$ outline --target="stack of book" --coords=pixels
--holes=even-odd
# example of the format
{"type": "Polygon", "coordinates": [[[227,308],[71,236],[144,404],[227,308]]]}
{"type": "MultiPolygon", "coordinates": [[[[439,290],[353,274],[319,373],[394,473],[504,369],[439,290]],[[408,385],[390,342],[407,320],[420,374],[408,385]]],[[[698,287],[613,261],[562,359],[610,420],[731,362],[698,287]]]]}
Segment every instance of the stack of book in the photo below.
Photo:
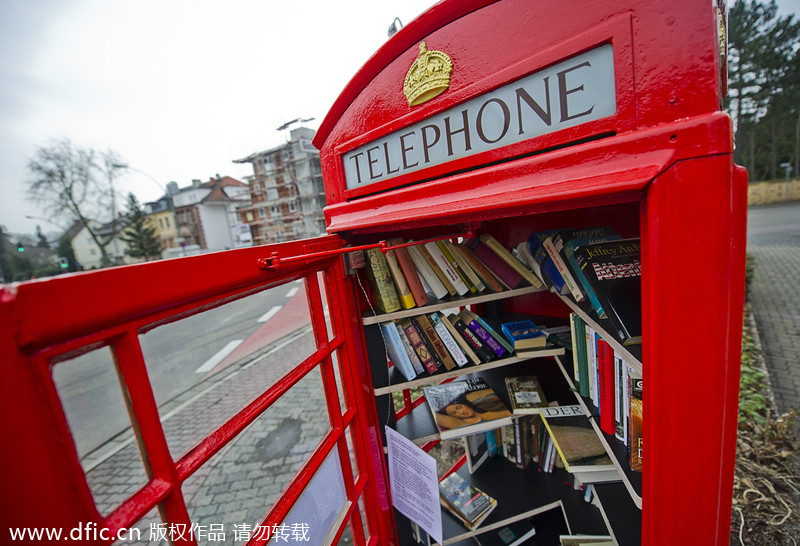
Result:
{"type": "Polygon", "coordinates": [[[541,281],[552,291],[572,298],[578,303],[584,303],[598,319],[609,319],[613,333],[623,345],[641,344],[641,287],[640,238],[624,239],[608,226],[579,229],[563,229],[533,232],[525,244],[518,245],[517,256],[528,256],[527,261],[541,281]]]}
{"type": "Polygon", "coordinates": [[[479,237],[455,243],[447,239],[415,244],[401,239],[391,239],[387,242],[390,248],[384,252],[377,248],[366,250],[365,271],[369,286],[372,306],[383,313],[390,313],[403,309],[421,307],[432,301],[448,300],[453,297],[473,295],[485,292],[499,292],[525,286],[544,287],[541,281],[530,268],[488,233],[479,237]]]}
{"type": "Polygon", "coordinates": [[[457,473],[452,473],[439,482],[441,504],[451,513],[469,530],[474,530],[484,521],[497,505],[497,500],[472,485],[457,473]]]}
{"type": "Polygon", "coordinates": [[[640,372],[626,361],[624,357],[578,314],[574,313],[571,316],[574,380],[579,394],[595,407],[599,416],[600,430],[624,443],[628,451],[630,468],[640,473],[642,466],[642,377],[640,372]]]}

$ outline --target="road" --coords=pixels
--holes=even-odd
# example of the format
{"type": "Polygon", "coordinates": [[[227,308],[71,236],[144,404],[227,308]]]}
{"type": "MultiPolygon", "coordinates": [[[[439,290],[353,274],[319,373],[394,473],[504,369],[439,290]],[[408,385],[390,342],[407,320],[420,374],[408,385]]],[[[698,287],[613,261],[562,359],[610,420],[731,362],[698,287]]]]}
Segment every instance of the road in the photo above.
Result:
{"type": "Polygon", "coordinates": [[[787,412],[791,407],[800,408],[800,365],[796,356],[800,353],[800,285],[796,282],[800,268],[800,201],[751,207],[748,212],[748,253],[755,258],[755,274],[749,289],[748,297],[754,314],[776,405],[779,412],[787,412]]]}
{"type": "MultiPolygon", "coordinates": [[[[177,322],[161,326],[139,337],[156,401],[159,407],[198,383],[224,364],[229,355],[268,322],[302,287],[302,283],[294,282],[259,293],[177,322]]],[[[131,427],[110,348],[102,348],[72,360],[58,364],[54,369],[54,379],[81,457],[94,450],[119,433],[131,427]]]]}

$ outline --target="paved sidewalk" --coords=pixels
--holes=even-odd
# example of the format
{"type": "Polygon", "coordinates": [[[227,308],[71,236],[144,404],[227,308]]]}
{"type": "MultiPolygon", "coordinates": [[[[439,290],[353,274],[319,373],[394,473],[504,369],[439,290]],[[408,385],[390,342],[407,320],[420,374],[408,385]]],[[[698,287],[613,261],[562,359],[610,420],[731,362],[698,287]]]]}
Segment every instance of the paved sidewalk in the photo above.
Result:
{"type": "MultiPolygon", "coordinates": [[[[772,227],[758,224],[749,227],[747,252],[755,258],[756,269],[749,293],[749,298],[755,318],[778,411],[784,413],[792,407],[800,409],[800,224],[791,223],[772,227]]],[[[782,211],[775,206],[751,208],[751,214],[776,214],[782,211]]],[[[786,204],[782,210],[791,210],[791,205],[786,204]]]]}
{"type": "MultiPolygon", "coordinates": [[[[206,535],[199,537],[199,544],[244,544],[248,529],[254,529],[330,429],[320,371],[316,369],[311,372],[183,484],[183,493],[192,522],[206,535]]],[[[271,328],[262,328],[248,343],[247,351],[238,353],[222,363],[201,382],[161,407],[159,411],[171,456],[175,461],[315,351],[314,337],[303,310],[307,299],[299,293],[275,318],[271,328]]],[[[105,515],[146,483],[146,470],[136,443],[129,429],[83,460],[91,490],[100,511],[105,515]]],[[[161,520],[156,509],[134,526],[141,531],[141,542],[124,542],[128,544],[169,544],[155,533],[161,520]]]]}

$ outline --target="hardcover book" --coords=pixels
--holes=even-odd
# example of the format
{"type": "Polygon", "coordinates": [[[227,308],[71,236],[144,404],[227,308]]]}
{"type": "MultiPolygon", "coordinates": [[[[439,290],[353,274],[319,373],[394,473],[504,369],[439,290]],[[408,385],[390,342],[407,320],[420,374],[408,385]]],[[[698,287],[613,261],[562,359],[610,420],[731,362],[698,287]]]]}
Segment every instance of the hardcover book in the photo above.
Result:
{"type": "Polygon", "coordinates": [[[598,318],[606,318],[606,314],[592,286],[587,280],[574,255],[576,249],[584,245],[617,240],[623,238],[615,233],[608,233],[606,235],[594,238],[580,238],[567,241],[564,246],[563,252],[573,273],[578,284],[582,289],[598,318]]]}
{"type": "Polygon", "coordinates": [[[544,240],[556,233],[556,230],[534,231],[529,237],[527,243],[528,250],[534,260],[538,265],[538,272],[535,268],[534,270],[542,279],[545,285],[552,288],[556,293],[565,294],[569,293],[559,272],[543,245],[544,240]]]}
{"type": "Polygon", "coordinates": [[[433,296],[437,299],[441,299],[449,294],[446,288],[421,252],[417,246],[411,246],[407,248],[408,253],[422,280],[424,280],[433,296]]]}
{"type": "Polygon", "coordinates": [[[511,424],[513,415],[495,392],[483,379],[478,377],[424,387],[423,392],[442,439],[454,438],[511,424]]]}
{"type": "Polygon", "coordinates": [[[542,408],[540,415],[557,450],[566,470],[574,474],[584,483],[591,483],[599,481],[612,481],[619,480],[619,476],[589,420],[579,405],[542,408]]]}
{"type": "Polygon", "coordinates": [[[547,336],[529,319],[524,320],[509,322],[501,324],[501,330],[513,347],[515,351],[534,349],[544,347],[547,342],[547,336]]]}
{"type": "MultiPolygon", "coordinates": [[[[394,251],[404,277],[412,293],[416,305],[420,307],[426,305],[429,300],[428,296],[422,285],[419,273],[409,253],[408,247],[397,247],[394,251]]],[[[403,240],[399,238],[387,240],[387,243],[394,246],[403,244],[403,240]]]]}
{"type": "Polygon", "coordinates": [[[436,364],[429,351],[428,347],[419,333],[416,327],[410,319],[402,319],[398,322],[404,330],[412,346],[417,354],[423,367],[431,374],[435,373],[438,369],[436,364]]]}
{"type": "Polygon", "coordinates": [[[490,270],[467,246],[468,241],[464,241],[457,246],[466,260],[487,287],[496,292],[502,292],[505,288],[505,287],[490,270]]]}
{"type": "Polygon", "coordinates": [[[457,295],[464,295],[470,292],[469,288],[457,271],[446,257],[441,247],[435,242],[424,243],[424,247],[428,252],[439,268],[444,274],[449,282],[453,287],[457,295]]]}
{"type": "Polygon", "coordinates": [[[630,409],[629,438],[628,447],[631,471],[642,472],[642,446],[643,442],[642,435],[642,379],[640,374],[633,372],[630,375],[630,384],[629,388],[630,396],[630,409]]]}
{"type": "Polygon", "coordinates": [[[475,287],[477,292],[485,292],[486,286],[482,280],[464,256],[460,247],[459,247],[448,240],[444,240],[443,243],[447,248],[460,269],[467,277],[470,283],[475,287]]]}
{"type": "Polygon", "coordinates": [[[413,318],[421,326],[421,335],[426,338],[435,356],[448,371],[456,368],[456,362],[450,354],[445,344],[440,337],[433,324],[426,315],[420,315],[413,318]]]}
{"type": "Polygon", "coordinates": [[[367,264],[366,270],[369,284],[372,292],[373,302],[378,309],[384,313],[390,313],[400,309],[400,304],[388,265],[382,252],[376,248],[366,250],[367,264]]]}
{"type": "Polygon", "coordinates": [[[460,520],[469,530],[474,530],[480,525],[497,505],[497,501],[479,489],[471,485],[457,473],[452,473],[439,482],[441,504],[460,520]]]}
{"type": "Polygon", "coordinates": [[[509,396],[512,413],[517,414],[538,414],[541,407],[546,407],[548,403],[537,376],[515,376],[513,377],[506,377],[505,381],[509,396]]]}
{"type": "Polygon", "coordinates": [[[541,289],[544,285],[534,273],[508,250],[504,247],[492,236],[488,234],[484,234],[479,237],[482,242],[488,246],[504,261],[522,276],[530,285],[541,289]]]}
{"type": "Polygon", "coordinates": [[[485,344],[477,334],[470,329],[461,317],[457,314],[453,313],[448,316],[448,319],[462,336],[463,339],[474,349],[475,353],[482,362],[488,362],[498,357],[493,350],[485,344]]]}
{"type": "Polygon", "coordinates": [[[625,345],[641,344],[642,325],[641,314],[641,287],[640,238],[633,238],[586,245],[576,249],[574,255],[588,282],[594,290],[613,327],[615,337],[625,345]]]}
{"type": "MultiPolygon", "coordinates": [[[[574,299],[579,302],[585,299],[584,290],[573,271],[569,259],[567,243],[580,240],[585,244],[603,241],[609,237],[616,235],[613,229],[609,226],[594,227],[575,229],[559,230],[550,238],[552,249],[555,253],[553,260],[563,277],[574,299]]],[[[545,246],[549,253],[551,250],[545,240],[545,246]]]]}
{"type": "Polygon", "coordinates": [[[479,239],[471,239],[466,242],[466,246],[493,274],[506,288],[513,289],[524,285],[524,280],[518,272],[499,256],[487,245],[479,239]]]}
{"type": "Polygon", "coordinates": [[[404,329],[400,325],[398,321],[394,321],[394,324],[403,345],[415,372],[418,375],[424,373],[425,370],[421,362],[404,329]]]}
{"type": "Polygon", "coordinates": [[[425,244],[419,244],[409,248],[416,248],[427,263],[436,276],[446,289],[450,296],[454,296],[457,294],[456,290],[447,275],[442,270],[435,259],[433,257],[425,244]]]}
{"type": "Polygon", "coordinates": [[[391,361],[407,380],[411,380],[417,376],[400,338],[394,322],[380,323],[381,331],[383,334],[387,353],[391,361]]]}

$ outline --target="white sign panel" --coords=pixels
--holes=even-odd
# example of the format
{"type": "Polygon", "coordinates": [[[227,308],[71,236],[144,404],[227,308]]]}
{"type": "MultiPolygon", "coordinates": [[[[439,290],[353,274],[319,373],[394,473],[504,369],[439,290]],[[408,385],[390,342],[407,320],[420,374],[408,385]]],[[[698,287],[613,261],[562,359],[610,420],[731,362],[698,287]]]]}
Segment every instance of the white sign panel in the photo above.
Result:
{"type": "Polygon", "coordinates": [[[535,73],[364,145],[343,155],[346,183],[347,188],[352,190],[422,169],[498,148],[609,116],[616,112],[615,87],[612,45],[604,45],[535,73]]]}

